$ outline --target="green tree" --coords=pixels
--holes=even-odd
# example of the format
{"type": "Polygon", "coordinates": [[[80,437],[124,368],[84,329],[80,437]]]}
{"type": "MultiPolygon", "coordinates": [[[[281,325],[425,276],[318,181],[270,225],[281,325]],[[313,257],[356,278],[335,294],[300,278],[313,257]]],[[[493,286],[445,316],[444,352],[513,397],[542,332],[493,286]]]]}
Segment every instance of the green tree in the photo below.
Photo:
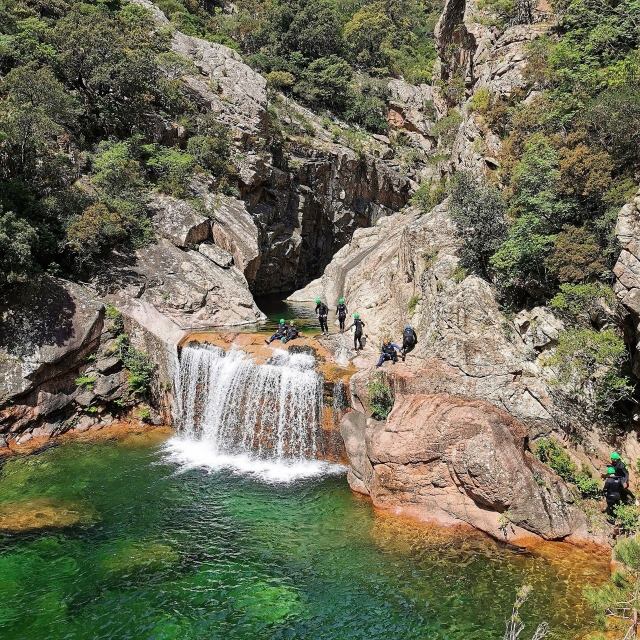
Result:
{"type": "Polygon", "coordinates": [[[37,237],[37,231],[24,220],[19,218],[11,211],[3,212],[0,205],[0,292],[17,283],[26,281],[28,277],[36,268],[32,254],[32,248],[36,245],[37,237]]]}
{"type": "Polygon", "coordinates": [[[345,26],[343,32],[344,38],[357,63],[370,68],[375,67],[381,68],[387,66],[389,62],[388,50],[392,48],[398,41],[397,27],[387,12],[387,3],[381,2],[374,2],[361,8],[345,26]]]}
{"type": "Polygon", "coordinates": [[[492,277],[491,257],[501,245],[506,235],[506,205],[499,191],[477,176],[467,171],[460,171],[455,176],[452,183],[448,205],[448,209],[455,226],[456,237],[461,241],[460,254],[460,266],[488,280],[492,277]]]}

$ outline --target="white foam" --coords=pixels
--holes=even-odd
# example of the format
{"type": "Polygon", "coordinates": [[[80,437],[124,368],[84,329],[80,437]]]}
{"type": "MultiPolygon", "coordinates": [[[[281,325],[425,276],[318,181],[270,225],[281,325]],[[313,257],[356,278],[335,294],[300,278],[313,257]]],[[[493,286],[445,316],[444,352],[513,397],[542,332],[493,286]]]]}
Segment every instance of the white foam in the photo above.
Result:
{"type": "Polygon", "coordinates": [[[269,459],[253,457],[246,454],[231,454],[219,453],[211,442],[181,437],[173,437],[166,442],[163,448],[166,462],[177,464],[181,473],[195,468],[202,468],[213,472],[227,470],[242,475],[249,475],[260,481],[267,483],[291,483],[302,479],[315,478],[330,475],[341,475],[347,470],[343,465],[312,459],[269,459]]]}

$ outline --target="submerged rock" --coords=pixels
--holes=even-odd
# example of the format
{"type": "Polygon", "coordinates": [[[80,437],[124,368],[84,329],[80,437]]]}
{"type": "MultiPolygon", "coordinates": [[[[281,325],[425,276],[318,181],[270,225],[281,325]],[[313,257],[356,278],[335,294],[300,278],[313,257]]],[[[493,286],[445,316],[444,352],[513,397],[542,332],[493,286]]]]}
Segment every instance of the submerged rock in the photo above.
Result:
{"type": "Polygon", "coordinates": [[[92,524],[98,520],[96,512],[90,507],[84,504],[67,501],[60,501],[53,498],[37,498],[0,504],[0,531],[6,531],[18,533],[48,528],[64,528],[81,524],[92,524]]]}
{"type": "Polygon", "coordinates": [[[350,460],[348,481],[354,491],[370,495],[375,506],[427,521],[439,521],[451,524],[464,522],[497,538],[510,541],[540,538],[548,540],[586,537],[586,517],[572,505],[573,497],[563,481],[529,453],[526,428],[506,413],[483,401],[470,401],[444,394],[431,395],[411,395],[399,397],[386,423],[365,419],[364,414],[354,413],[343,417],[341,430],[350,460]]]}

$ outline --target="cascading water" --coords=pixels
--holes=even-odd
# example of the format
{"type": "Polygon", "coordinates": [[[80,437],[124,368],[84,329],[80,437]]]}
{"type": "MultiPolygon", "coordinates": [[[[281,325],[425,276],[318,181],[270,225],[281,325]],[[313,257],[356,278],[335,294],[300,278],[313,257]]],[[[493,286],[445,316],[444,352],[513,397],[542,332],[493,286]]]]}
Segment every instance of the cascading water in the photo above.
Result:
{"type": "Polygon", "coordinates": [[[322,378],[315,369],[315,358],[311,355],[278,350],[265,364],[257,364],[245,352],[235,349],[227,351],[210,344],[183,347],[177,384],[180,438],[172,442],[174,456],[178,446],[184,462],[191,466],[230,466],[240,470],[254,472],[273,480],[288,480],[301,476],[318,474],[333,466],[316,460],[322,432],[322,378]]]}

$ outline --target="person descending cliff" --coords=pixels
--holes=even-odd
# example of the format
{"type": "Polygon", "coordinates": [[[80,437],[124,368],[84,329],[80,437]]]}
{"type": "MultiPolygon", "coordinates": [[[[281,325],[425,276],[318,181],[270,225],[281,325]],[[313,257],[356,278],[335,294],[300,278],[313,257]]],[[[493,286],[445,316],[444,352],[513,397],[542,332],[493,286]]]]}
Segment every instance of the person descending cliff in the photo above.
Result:
{"type": "Polygon", "coordinates": [[[275,333],[267,340],[265,340],[265,344],[269,344],[275,340],[280,340],[287,335],[287,327],[286,323],[284,319],[280,319],[278,327],[275,333]]]}
{"type": "Polygon", "coordinates": [[[391,360],[394,365],[397,361],[397,352],[402,352],[402,348],[396,344],[392,343],[388,340],[384,340],[381,346],[381,352],[379,360],[375,368],[381,367],[383,363],[387,360],[391,360]]]}
{"type": "Polygon", "coordinates": [[[357,352],[363,349],[362,336],[363,338],[363,328],[365,327],[365,323],[360,319],[359,313],[354,313],[353,318],[353,322],[346,330],[350,330],[351,328],[355,328],[354,339],[354,350],[357,352]]]}
{"type": "Polygon", "coordinates": [[[413,350],[418,341],[416,332],[411,325],[407,325],[403,333],[402,354],[402,360],[405,361],[406,355],[409,352],[413,350]]]}
{"type": "Polygon", "coordinates": [[[621,498],[628,503],[635,503],[636,501],[635,495],[629,490],[629,472],[626,463],[623,462],[620,456],[617,452],[612,452],[610,455],[611,462],[610,463],[611,467],[614,468],[616,476],[621,479],[622,485],[621,498]]]}
{"type": "Polygon", "coordinates": [[[336,315],[338,316],[340,331],[344,333],[346,317],[348,313],[348,309],[346,304],[344,303],[344,299],[340,297],[338,304],[336,308],[336,315]]]}
{"type": "Polygon", "coordinates": [[[615,517],[614,509],[621,501],[623,486],[622,478],[618,476],[614,467],[608,467],[607,470],[608,476],[605,481],[602,491],[602,493],[605,497],[607,505],[606,513],[611,521],[615,517]]]}
{"type": "Polygon", "coordinates": [[[320,323],[321,332],[325,335],[329,334],[327,321],[329,310],[328,306],[318,298],[316,300],[316,307],[315,311],[320,323]]]}
{"type": "Polygon", "coordinates": [[[297,328],[293,320],[292,320],[287,328],[287,334],[280,339],[284,343],[291,341],[298,337],[299,333],[297,328]]]}

